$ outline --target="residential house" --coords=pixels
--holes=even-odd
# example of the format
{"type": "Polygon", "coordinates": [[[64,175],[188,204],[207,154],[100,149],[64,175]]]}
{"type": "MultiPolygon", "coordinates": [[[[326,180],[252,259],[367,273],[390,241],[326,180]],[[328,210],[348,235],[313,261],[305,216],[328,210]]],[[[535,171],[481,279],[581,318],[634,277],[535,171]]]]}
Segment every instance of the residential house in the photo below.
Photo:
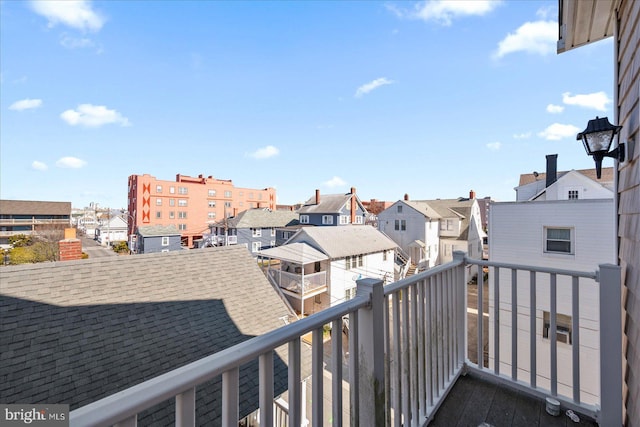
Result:
{"type": "Polygon", "coordinates": [[[194,177],[177,174],[175,181],[160,180],[148,174],[142,175],[131,175],[128,180],[128,211],[131,215],[128,234],[133,234],[137,226],[173,225],[180,231],[183,245],[190,248],[194,246],[194,240],[202,239],[203,235],[209,231],[208,224],[236,214],[249,208],[264,208],[275,209],[276,192],[274,188],[255,189],[236,187],[231,180],[223,180],[201,175],[194,177]]]}
{"type": "MultiPolygon", "coordinates": [[[[0,400],[3,404],[28,403],[69,404],[72,410],[208,356],[258,335],[271,331],[283,325],[288,311],[244,247],[235,246],[201,251],[184,251],[160,254],[3,267],[0,302],[0,337],[3,347],[0,357],[0,400]]],[[[196,425],[221,425],[221,416],[217,406],[221,398],[221,383],[219,379],[198,387],[196,397],[198,408],[195,414],[196,425]]],[[[239,389],[242,396],[238,418],[244,418],[258,408],[259,392],[254,385],[258,377],[258,363],[250,363],[239,370],[239,389]]],[[[169,425],[174,423],[173,405],[160,405],[138,417],[138,425],[169,425]]],[[[287,390],[287,352],[275,351],[273,367],[275,397],[287,390]]]]}
{"type": "Polygon", "coordinates": [[[349,299],[355,296],[356,281],[363,278],[378,278],[388,283],[394,280],[394,251],[397,246],[394,242],[371,226],[351,226],[340,227],[303,227],[282,246],[264,250],[259,253],[259,257],[278,261],[277,265],[267,267],[267,274],[276,288],[285,295],[295,310],[306,315],[314,313],[349,299]]]}
{"type": "Polygon", "coordinates": [[[338,194],[320,195],[320,190],[316,190],[315,196],[306,201],[305,204],[298,209],[300,224],[322,226],[339,226],[353,224],[364,225],[367,217],[367,212],[362,203],[356,194],[356,190],[353,186],[350,192],[345,194],[338,194]]]}
{"type": "Polygon", "coordinates": [[[250,209],[211,225],[211,233],[204,236],[204,246],[215,246],[233,244],[245,245],[254,256],[262,249],[276,246],[278,241],[284,241],[285,227],[295,227],[298,223],[298,213],[290,211],[278,211],[262,209],[250,209]]]}
{"type": "MultiPolygon", "coordinates": [[[[573,171],[565,174],[528,201],[492,203],[489,230],[489,261],[577,271],[594,271],[601,264],[616,262],[615,239],[615,210],[612,192],[578,172],[573,171]],[[601,193],[603,198],[586,198],[601,193]]],[[[579,308],[580,342],[574,342],[573,303],[572,297],[573,285],[571,278],[561,276],[555,280],[557,302],[554,309],[557,313],[556,323],[558,376],[558,391],[569,395],[574,386],[572,368],[572,346],[578,345],[581,359],[579,385],[582,402],[594,404],[599,402],[600,383],[594,373],[599,367],[600,358],[598,297],[599,289],[594,279],[580,279],[579,308]]],[[[551,293],[551,275],[541,275],[536,279],[535,294],[535,329],[537,353],[536,367],[537,383],[549,389],[550,363],[551,293]]],[[[499,289],[489,286],[489,312],[499,301],[500,311],[499,321],[503,336],[499,341],[501,371],[510,373],[512,344],[510,340],[512,300],[511,270],[499,269],[499,289]]],[[[531,345],[527,338],[531,331],[531,294],[522,291],[518,297],[518,327],[520,339],[517,344],[517,354],[529,354],[531,345]]],[[[493,325],[495,318],[489,321],[489,352],[490,366],[495,363],[493,325]]],[[[531,374],[530,363],[519,361],[518,376],[527,380],[531,374]]],[[[525,271],[517,277],[519,283],[527,283],[529,279],[525,271]]]]}
{"type": "Polygon", "coordinates": [[[474,192],[470,192],[470,198],[424,200],[410,200],[408,195],[380,213],[378,226],[379,230],[390,237],[405,253],[409,254],[412,263],[420,269],[426,269],[452,260],[453,251],[460,250],[467,252],[471,258],[482,258],[482,241],[486,235],[482,229],[479,208],[474,192]]]}
{"type": "Polygon", "coordinates": [[[136,229],[135,237],[133,240],[132,250],[136,253],[143,254],[174,251],[183,249],[181,243],[180,232],[172,225],[167,226],[141,226],[136,229]]]}
{"type": "Polygon", "coordinates": [[[95,231],[95,239],[102,245],[111,245],[115,242],[127,242],[128,240],[127,229],[128,231],[127,221],[122,217],[118,215],[112,216],[105,219],[103,224],[100,225],[95,231]]]}
{"type": "Polygon", "coordinates": [[[37,201],[15,200],[0,200],[0,244],[8,244],[8,237],[20,234],[29,235],[36,235],[40,232],[49,232],[53,230],[57,230],[61,232],[71,224],[71,202],[65,202],[37,201]]]}

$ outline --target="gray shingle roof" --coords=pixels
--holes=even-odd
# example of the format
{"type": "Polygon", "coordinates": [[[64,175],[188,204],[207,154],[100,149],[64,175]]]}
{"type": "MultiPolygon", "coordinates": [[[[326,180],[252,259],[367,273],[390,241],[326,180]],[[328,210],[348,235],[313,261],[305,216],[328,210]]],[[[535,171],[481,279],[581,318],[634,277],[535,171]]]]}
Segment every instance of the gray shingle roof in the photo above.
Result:
{"type": "MultiPolygon", "coordinates": [[[[325,214],[340,213],[343,207],[350,201],[352,196],[355,196],[351,193],[344,194],[333,194],[321,195],[319,204],[315,204],[315,196],[306,201],[304,205],[298,209],[298,213],[307,214],[311,213],[320,214],[325,214]]],[[[358,199],[356,199],[359,205],[362,206],[358,199]]]]}
{"type": "MultiPolygon", "coordinates": [[[[613,182],[614,178],[614,167],[604,167],[601,172],[602,172],[601,179],[598,180],[596,176],[596,172],[595,168],[591,169],[586,169],[576,170],[576,171],[589,178],[597,182],[603,183],[606,182],[613,182]]],[[[520,175],[519,186],[526,185],[538,181],[546,182],[546,173],[537,173],[537,177],[535,173],[529,173],[520,175]]],[[[559,171],[557,174],[558,179],[570,171],[559,171]]]]}
{"type": "Polygon", "coordinates": [[[274,211],[266,209],[250,209],[240,213],[234,217],[228,219],[228,225],[232,228],[272,228],[290,226],[298,224],[299,213],[288,211],[274,211]]]}
{"type": "Polygon", "coordinates": [[[368,225],[347,225],[343,226],[307,227],[302,229],[291,238],[289,242],[305,242],[328,255],[332,259],[336,259],[354,255],[374,253],[396,248],[398,245],[386,236],[374,228],[368,225]]]}
{"type": "Polygon", "coordinates": [[[173,225],[164,226],[160,225],[155,225],[151,226],[138,226],[137,229],[138,234],[144,237],[165,236],[170,236],[181,235],[177,228],[173,225]]]}
{"type": "MultiPolygon", "coordinates": [[[[243,245],[232,247],[6,267],[1,268],[0,311],[0,401],[4,403],[67,403],[74,409],[283,325],[281,318],[289,313],[243,245]]],[[[220,383],[219,379],[197,388],[197,425],[215,425],[220,423],[220,383]]],[[[240,370],[241,416],[249,413],[258,406],[257,361],[240,370]]],[[[139,425],[168,425],[173,423],[173,401],[139,415],[139,425]]],[[[279,351],[275,357],[276,395],[286,390],[285,354],[279,351]]]]}

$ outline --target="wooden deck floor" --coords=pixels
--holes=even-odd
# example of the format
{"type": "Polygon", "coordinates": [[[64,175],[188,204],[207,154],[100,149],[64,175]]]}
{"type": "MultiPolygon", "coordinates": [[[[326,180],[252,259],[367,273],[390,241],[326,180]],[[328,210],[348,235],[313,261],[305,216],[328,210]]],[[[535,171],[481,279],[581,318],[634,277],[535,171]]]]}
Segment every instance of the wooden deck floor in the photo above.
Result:
{"type": "Polygon", "coordinates": [[[558,417],[550,416],[545,409],[545,402],[525,394],[502,387],[468,375],[459,378],[451,391],[439,409],[434,419],[428,426],[433,427],[439,426],[446,427],[494,427],[515,426],[530,427],[534,426],[557,427],[597,426],[596,422],[579,413],[580,422],[573,422],[566,414],[563,409],[558,417]]]}

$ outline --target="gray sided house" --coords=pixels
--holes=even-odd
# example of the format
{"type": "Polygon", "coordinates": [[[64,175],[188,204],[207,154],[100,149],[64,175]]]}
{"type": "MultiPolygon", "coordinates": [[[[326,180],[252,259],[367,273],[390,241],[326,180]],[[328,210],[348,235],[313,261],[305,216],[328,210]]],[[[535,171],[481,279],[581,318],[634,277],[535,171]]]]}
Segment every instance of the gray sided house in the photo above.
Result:
{"type": "MultiPolygon", "coordinates": [[[[130,257],[117,257],[3,267],[0,294],[0,401],[4,404],[24,403],[39,404],[69,404],[73,410],[282,326],[289,312],[253,259],[242,246],[205,250],[178,251],[165,254],[148,254],[130,257]]],[[[218,376],[196,389],[196,425],[221,425],[221,380],[218,376]]],[[[259,408],[258,361],[241,367],[239,379],[240,419],[259,408]]],[[[170,399],[138,415],[138,426],[165,426],[174,424],[174,400],[170,399]]],[[[279,397],[287,388],[286,351],[274,352],[274,394],[279,397]]]]}
{"type": "Polygon", "coordinates": [[[245,245],[252,254],[256,255],[260,250],[276,246],[280,233],[280,241],[284,241],[282,228],[298,226],[298,213],[289,211],[276,211],[258,208],[246,210],[215,224],[212,228],[212,234],[205,237],[206,246],[228,245],[234,244],[245,245]]]}
{"type": "Polygon", "coordinates": [[[356,194],[356,190],[353,186],[350,192],[345,194],[333,194],[320,196],[320,190],[316,190],[315,196],[309,199],[303,206],[298,209],[300,223],[305,225],[328,226],[337,226],[353,224],[356,225],[364,225],[368,213],[364,206],[356,194]]]}
{"type": "Polygon", "coordinates": [[[135,253],[152,253],[176,251],[182,249],[181,242],[181,234],[174,225],[167,226],[138,226],[136,232],[135,253]]]}

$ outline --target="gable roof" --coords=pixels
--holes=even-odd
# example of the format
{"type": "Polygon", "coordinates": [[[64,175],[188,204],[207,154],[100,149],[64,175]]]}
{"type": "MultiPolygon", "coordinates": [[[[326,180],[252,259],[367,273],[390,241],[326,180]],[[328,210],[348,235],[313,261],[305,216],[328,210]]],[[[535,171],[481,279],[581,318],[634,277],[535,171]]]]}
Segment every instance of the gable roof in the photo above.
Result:
{"type": "Polygon", "coordinates": [[[345,194],[332,194],[322,195],[319,202],[316,205],[316,198],[312,197],[305,202],[303,206],[298,209],[298,213],[305,214],[331,214],[340,213],[342,208],[349,203],[352,197],[356,197],[357,206],[366,212],[366,210],[355,193],[347,193],[345,194]]]}
{"type": "Polygon", "coordinates": [[[433,219],[442,219],[441,215],[432,208],[426,200],[420,200],[414,201],[404,200],[406,201],[401,201],[414,209],[428,218],[433,219]]]}
{"type": "MultiPolygon", "coordinates": [[[[3,347],[0,357],[0,401],[4,403],[67,403],[72,410],[281,326],[288,311],[243,245],[204,250],[180,251],[165,253],[3,267],[0,294],[0,341],[3,347]]],[[[220,424],[220,379],[198,387],[197,404],[197,425],[220,424]]],[[[258,408],[257,361],[240,370],[240,415],[244,416],[258,408]]],[[[167,404],[139,415],[139,425],[173,425],[173,405],[167,404]]],[[[275,390],[276,396],[286,390],[287,376],[285,362],[286,354],[279,353],[274,357],[275,390]]]]}
{"type": "Polygon", "coordinates": [[[272,248],[266,249],[259,252],[259,255],[269,258],[292,262],[294,263],[303,265],[328,259],[328,256],[306,243],[301,242],[299,243],[291,243],[272,248]]]}
{"type": "MultiPolygon", "coordinates": [[[[595,168],[591,169],[574,170],[577,172],[597,182],[602,183],[613,182],[614,178],[614,168],[612,167],[602,168],[601,179],[597,179],[595,168]]],[[[530,173],[528,174],[520,174],[519,186],[523,186],[538,181],[546,182],[546,173],[530,173]]],[[[557,179],[559,179],[570,171],[561,171],[557,173],[557,179]]]]}
{"type": "Polygon", "coordinates": [[[595,177],[595,171],[593,179],[575,170],[572,170],[562,174],[550,186],[542,188],[539,192],[532,196],[529,200],[533,201],[537,199],[554,187],[561,185],[564,181],[568,181],[573,177],[577,182],[581,182],[583,186],[590,186],[594,188],[602,187],[603,190],[607,191],[611,194],[611,198],[613,198],[614,191],[606,187],[604,183],[599,182],[595,177]]]}
{"type": "Polygon", "coordinates": [[[152,226],[137,226],[137,233],[143,237],[149,237],[172,236],[180,236],[181,234],[174,225],[163,226],[161,225],[156,225],[152,226]]]}
{"type": "Polygon", "coordinates": [[[239,213],[239,214],[234,217],[229,218],[227,222],[228,226],[232,228],[270,228],[290,226],[298,224],[298,213],[290,211],[276,211],[265,209],[250,209],[239,213]]]}
{"type": "Polygon", "coordinates": [[[290,243],[301,242],[307,243],[327,255],[332,259],[343,258],[347,256],[374,253],[392,249],[395,249],[398,245],[389,238],[374,228],[368,225],[347,225],[339,227],[305,227],[298,231],[285,245],[290,243]]]}

